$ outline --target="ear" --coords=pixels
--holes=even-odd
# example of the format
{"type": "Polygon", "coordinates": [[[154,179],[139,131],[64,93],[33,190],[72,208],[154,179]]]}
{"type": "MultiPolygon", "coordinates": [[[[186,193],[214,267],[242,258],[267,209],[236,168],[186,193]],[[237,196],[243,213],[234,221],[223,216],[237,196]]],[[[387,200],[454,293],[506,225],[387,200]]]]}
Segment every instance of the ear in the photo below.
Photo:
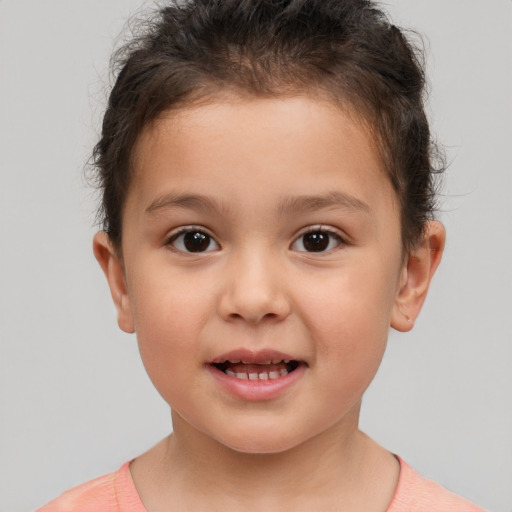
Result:
{"type": "Polygon", "coordinates": [[[109,285],[112,297],[118,313],[118,325],[124,332],[131,333],[135,332],[130,300],[127,290],[123,263],[106,232],[100,231],[94,236],[93,243],[93,248],[94,254],[106,277],[109,285]]]}
{"type": "Polygon", "coordinates": [[[409,255],[402,269],[401,274],[399,291],[394,304],[391,319],[391,327],[402,332],[411,331],[420,312],[428,291],[433,276],[441,260],[445,242],[446,235],[444,226],[439,221],[429,221],[426,227],[425,233],[421,241],[409,255]]]}

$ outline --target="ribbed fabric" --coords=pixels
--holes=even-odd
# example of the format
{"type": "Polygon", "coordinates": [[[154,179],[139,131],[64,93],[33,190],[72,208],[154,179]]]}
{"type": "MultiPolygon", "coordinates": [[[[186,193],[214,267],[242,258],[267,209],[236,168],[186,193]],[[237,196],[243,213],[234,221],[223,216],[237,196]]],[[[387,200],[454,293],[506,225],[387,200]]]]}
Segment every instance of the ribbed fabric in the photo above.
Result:
{"type": "MultiPolygon", "coordinates": [[[[133,482],[129,469],[130,462],[126,462],[117,472],[106,475],[81,485],[66,492],[35,512],[147,512],[141,501],[133,482]]],[[[387,512],[485,512],[481,509],[468,501],[448,491],[438,484],[422,477],[398,457],[401,468],[399,480],[396,492],[387,512]]]]}
{"type": "Polygon", "coordinates": [[[133,482],[129,468],[130,461],[126,463],[117,471],[95,479],[65,492],[59,497],[35,512],[148,512],[141,501],[133,482]]]}
{"type": "Polygon", "coordinates": [[[400,465],[400,475],[398,485],[393,499],[386,512],[484,512],[484,510],[455,494],[447,490],[440,485],[430,480],[423,478],[399,457],[398,458],[400,465]]]}

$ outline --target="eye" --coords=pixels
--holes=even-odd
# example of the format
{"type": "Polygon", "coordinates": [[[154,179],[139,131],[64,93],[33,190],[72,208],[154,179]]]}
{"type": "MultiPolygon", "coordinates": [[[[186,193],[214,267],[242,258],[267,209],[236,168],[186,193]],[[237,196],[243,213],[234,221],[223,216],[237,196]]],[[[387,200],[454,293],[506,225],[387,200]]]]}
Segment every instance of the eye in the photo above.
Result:
{"type": "Polygon", "coordinates": [[[339,246],[344,241],[336,232],[319,227],[311,229],[295,240],[291,247],[292,250],[303,252],[325,252],[333,249],[339,246]]]}
{"type": "Polygon", "coordinates": [[[177,233],[170,236],[168,244],[172,246],[179,251],[187,253],[195,253],[215,251],[220,249],[220,247],[216,241],[209,235],[200,229],[191,228],[187,228],[181,230],[177,233]]]}

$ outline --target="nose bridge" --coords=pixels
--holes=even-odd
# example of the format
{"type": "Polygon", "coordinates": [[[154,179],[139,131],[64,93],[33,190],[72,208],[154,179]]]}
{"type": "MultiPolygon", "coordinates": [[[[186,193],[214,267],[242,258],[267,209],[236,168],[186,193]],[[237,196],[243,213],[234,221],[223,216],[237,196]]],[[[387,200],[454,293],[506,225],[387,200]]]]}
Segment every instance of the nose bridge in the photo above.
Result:
{"type": "Polygon", "coordinates": [[[278,258],[265,243],[251,243],[240,250],[235,251],[226,262],[224,287],[219,306],[220,313],[227,320],[242,319],[249,323],[257,323],[265,319],[283,319],[289,314],[289,303],[286,296],[284,278],[278,258]]]}

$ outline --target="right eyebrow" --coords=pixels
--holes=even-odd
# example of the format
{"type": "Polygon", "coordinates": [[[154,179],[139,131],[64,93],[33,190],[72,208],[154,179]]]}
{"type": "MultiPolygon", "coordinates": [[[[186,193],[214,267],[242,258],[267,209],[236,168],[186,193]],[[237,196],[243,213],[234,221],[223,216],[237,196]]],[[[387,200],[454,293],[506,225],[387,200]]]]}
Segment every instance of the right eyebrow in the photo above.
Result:
{"type": "Polygon", "coordinates": [[[151,215],[167,209],[183,208],[201,211],[208,213],[212,213],[214,211],[225,211],[228,209],[226,205],[222,204],[210,197],[199,194],[181,194],[171,193],[158,197],[149,204],[145,211],[146,213],[151,215]]]}

